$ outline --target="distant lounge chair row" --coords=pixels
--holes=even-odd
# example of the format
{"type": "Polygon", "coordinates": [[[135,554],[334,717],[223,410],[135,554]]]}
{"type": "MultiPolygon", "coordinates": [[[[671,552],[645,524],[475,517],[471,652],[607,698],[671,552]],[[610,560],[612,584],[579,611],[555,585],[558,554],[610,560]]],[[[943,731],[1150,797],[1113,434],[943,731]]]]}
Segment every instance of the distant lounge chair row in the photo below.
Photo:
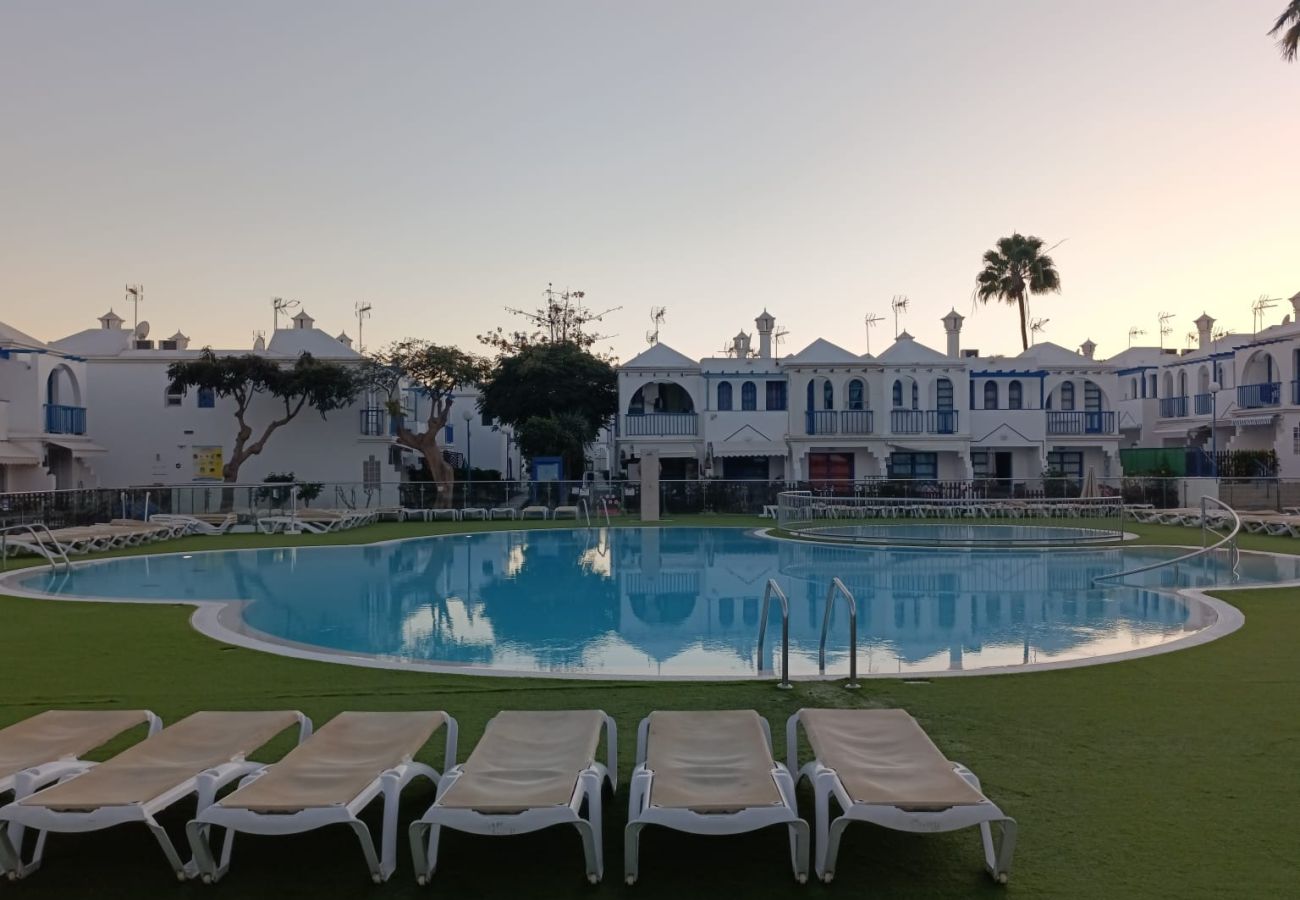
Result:
{"type": "MultiPolygon", "coordinates": [[[[465,763],[456,764],[457,722],[444,712],[341,712],[313,734],[311,721],[300,712],[198,712],[165,729],[152,712],[140,711],[49,711],[0,730],[0,793],[12,792],[13,801],[0,808],[0,871],[21,878],[40,866],[48,832],[88,832],[135,821],[148,827],[178,878],[217,882],[230,867],[235,832],[288,835],[346,823],[356,835],[373,881],[383,882],[395,871],[400,794],[408,783],[423,776],[437,785],[435,802],[408,828],[417,881],[426,884],[435,872],[442,828],[486,835],[521,834],[560,824],[573,825],[581,837],[587,877],[593,884],[603,877],[602,788],[616,786],[617,738],[614,722],[600,710],[498,713],[465,763]],[[155,814],[192,795],[197,798],[197,813],[185,828],[192,859],[184,860],[155,814]],[[147,724],[148,736],[102,764],[80,757],[129,729],[147,724]],[[246,758],[277,735],[296,725],[299,742],[280,762],[267,766],[246,758]],[[440,729],[446,734],[443,772],[413,759],[440,729]],[[378,847],[360,812],[377,799],[383,804],[378,847]],[[607,763],[596,760],[603,732],[607,763]]],[[[773,759],[769,724],[754,711],[654,712],[640,723],[625,842],[625,878],[630,885],[638,878],[640,832],[649,824],[697,834],[737,834],[776,824],[788,827],[793,874],[800,883],[808,878],[810,826],[797,814],[795,779],[809,777],[815,794],[816,873],[827,882],[833,877],[841,834],[850,822],[865,821],[904,831],[927,833],[979,826],[989,874],[1004,883],[1015,847],[1016,825],[984,796],[972,772],[947,760],[911,716],[901,710],[802,710],[787,721],[788,767],[773,759]],[[815,757],[799,770],[797,730],[802,725],[815,757]],[[832,798],[842,813],[831,819],[832,798]],[[991,824],[1002,826],[996,843],[991,824]]]]}
{"type": "Polygon", "coordinates": [[[327,509],[317,510],[305,509],[289,515],[264,516],[257,520],[258,530],[265,534],[273,534],[300,531],[318,534],[347,530],[365,525],[371,524],[377,520],[379,513],[375,510],[331,510],[327,509]]]}
{"type": "Polygon", "coordinates": [[[520,520],[535,519],[545,520],[566,517],[578,520],[580,511],[578,506],[558,506],[553,509],[542,505],[530,505],[517,509],[508,506],[423,509],[404,509],[407,519],[421,518],[425,521],[435,521],[440,520],[463,521],[520,520]]]}
{"type": "Polygon", "coordinates": [[[33,533],[8,534],[4,542],[10,552],[24,552],[44,556],[41,547],[73,556],[137,546],[147,543],[176,538],[188,533],[187,527],[165,519],[157,522],[152,517],[148,522],[128,519],[115,519],[108,523],[37,531],[33,533]]]}

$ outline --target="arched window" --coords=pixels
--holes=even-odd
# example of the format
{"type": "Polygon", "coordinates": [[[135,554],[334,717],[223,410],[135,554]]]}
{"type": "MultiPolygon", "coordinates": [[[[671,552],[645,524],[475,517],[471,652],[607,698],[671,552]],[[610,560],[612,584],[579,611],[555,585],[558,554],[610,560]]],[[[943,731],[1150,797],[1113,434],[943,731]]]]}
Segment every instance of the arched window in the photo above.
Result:
{"type": "Polygon", "coordinates": [[[753,382],[747,381],[742,384],[742,410],[747,411],[752,411],[756,410],[756,386],[753,382]]]}
{"type": "Polygon", "coordinates": [[[1012,380],[1008,386],[1008,409],[1018,410],[1023,408],[1023,388],[1022,383],[1018,380],[1012,380]]]}
{"type": "Polygon", "coordinates": [[[936,409],[947,411],[953,409],[953,385],[950,379],[946,378],[940,378],[936,383],[936,409]]]}
{"type": "Polygon", "coordinates": [[[865,408],[864,389],[864,383],[859,379],[852,379],[848,385],[848,410],[862,410],[865,408]]]}
{"type": "Polygon", "coordinates": [[[901,408],[903,405],[903,386],[901,380],[895,380],[892,387],[892,404],[893,408],[901,408]]]}
{"type": "Polygon", "coordinates": [[[823,385],[823,409],[830,410],[834,409],[834,391],[832,383],[827,379],[823,385]]]}
{"type": "Polygon", "coordinates": [[[1090,380],[1085,380],[1084,387],[1085,411],[1096,412],[1101,411],[1102,407],[1102,396],[1099,386],[1090,380]]]}
{"type": "Polygon", "coordinates": [[[1179,384],[1178,396],[1183,397],[1187,397],[1187,374],[1185,369],[1180,371],[1178,378],[1178,386],[1179,384]]]}
{"type": "Polygon", "coordinates": [[[987,380],[984,385],[984,390],[983,409],[998,409],[999,395],[998,386],[996,382],[992,380],[987,380]]]}
{"type": "Polygon", "coordinates": [[[723,381],[718,384],[717,393],[717,409],[720,411],[729,411],[733,409],[732,396],[732,387],[730,382],[723,381]]]}
{"type": "Polygon", "coordinates": [[[807,388],[806,410],[811,411],[816,410],[815,401],[815,379],[809,379],[807,388]]]}
{"type": "Polygon", "coordinates": [[[911,408],[915,410],[919,408],[919,391],[918,384],[913,380],[911,387],[911,408]]]}
{"type": "Polygon", "coordinates": [[[1075,393],[1073,382],[1064,382],[1061,386],[1061,411],[1070,411],[1074,410],[1075,393]]]}

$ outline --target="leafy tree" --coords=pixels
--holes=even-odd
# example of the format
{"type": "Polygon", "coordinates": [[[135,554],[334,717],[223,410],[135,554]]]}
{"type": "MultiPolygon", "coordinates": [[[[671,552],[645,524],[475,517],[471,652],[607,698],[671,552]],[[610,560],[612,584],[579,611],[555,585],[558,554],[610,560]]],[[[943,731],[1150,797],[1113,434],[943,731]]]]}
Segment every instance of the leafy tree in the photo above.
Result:
{"type": "Polygon", "coordinates": [[[396,435],[398,443],[422,453],[433,481],[439,485],[439,505],[450,506],[455,470],[444,460],[439,441],[452,409],[453,391],[459,386],[475,385],[482,381],[488,369],[487,360],[454,347],[438,345],[422,340],[409,339],[392,344],[378,354],[376,359],[364,364],[360,377],[367,387],[383,395],[389,412],[397,421],[396,435]],[[417,433],[408,426],[402,412],[400,392],[403,386],[416,388],[429,399],[429,410],[425,430],[417,433]]]}
{"type": "MultiPolygon", "coordinates": [[[[529,347],[545,344],[571,344],[589,352],[594,345],[609,336],[592,333],[592,325],[603,321],[605,316],[622,307],[615,307],[596,313],[581,304],[586,292],[566,290],[558,293],[548,284],[544,305],[532,312],[508,307],[508,312],[525,319],[530,325],[524,329],[509,331],[501,327],[476,337],[480,342],[494,349],[499,356],[514,355],[529,347]]],[[[612,353],[596,353],[601,358],[613,363],[612,353]]]]}
{"type": "MultiPolygon", "coordinates": [[[[323,418],[330,412],[349,405],[356,399],[357,387],[352,370],[336,363],[317,360],[308,353],[303,353],[290,367],[256,354],[217,357],[210,348],[205,348],[197,359],[173,363],[169,366],[168,377],[173,390],[210,389],[215,395],[234,400],[237,429],[234,445],[223,466],[223,478],[226,483],[237,483],[241,466],[251,457],[261,453],[271,435],[309,407],[319,412],[323,418]],[[248,419],[250,407],[259,395],[280,401],[284,412],[266,424],[256,438],[248,419]]],[[[233,494],[227,491],[223,499],[223,509],[233,505],[233,494]]]]}
{"type": "Polygon", "coordinates": [[[1060,276],[1051,257],[1042,251],[1044,241],[1037,237],[1014,233],[998,240],[996,249],[986,251],[983,257],[984,267],[977,275],[975,295],[983,304],[995,299],[1018,306],[1023,349],[1029,348],[1026,301],[1027,295],[1038,295],[1061,290],[1060,276]]]}
{"type": "Polygon", "coordinates": [[[574,413],[561,413],[527,418],[516,426],[516,438],[521,454],[530,459],[541,456],[559,456],[563,458],[565,471],[571,476],[583,471],[585,466],[584,450],[591,437],[586,437],[587,424],[583,417],[574,413]]]}
{"type": "Polygon", "coordinates": [[[1295,61],[1300,50],[1300,0],[1291,0],[1268,33],[1271,36],[1277,36],[1279,50],[1284,60],[1290,62],[1295,61]]]}

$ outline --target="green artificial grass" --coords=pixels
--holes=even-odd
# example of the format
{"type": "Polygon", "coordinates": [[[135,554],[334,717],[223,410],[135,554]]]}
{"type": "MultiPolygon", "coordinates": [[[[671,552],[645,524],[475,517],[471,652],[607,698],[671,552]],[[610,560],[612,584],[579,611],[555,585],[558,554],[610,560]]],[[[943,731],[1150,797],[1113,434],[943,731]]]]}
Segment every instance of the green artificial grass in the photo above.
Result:
{"type": "MultiPolygon", "coordinates": [[[[467,756],[488,718],[499,709],[601,707],[616,718],[620,735],[620,789],[606,804],[606,880],[592,889],[583,878],[580,845],[572,828],[504,839],[445,834],[441,866],[430,888],[415,887],[403,830],[397,874],[384,886],[372,887],[352,835],[341,829],[288,838],[239,837],[232,872],[220,885],[178,884],[143,828],[51,838],[44,868],[19,885],[3,885],[6,896],[36,898],[239,897],[516,897],[767,898],[843,896],[1267,897],[1293,895],[1300,880],[1295,814],[1300,798],[1292,751],[1300,744],[1300,660],[1294,649],[1300,630],[1300,589],[1266,589],[1222,594],[1247,614],[1244,629],[1207,645],[1167,654],[1082,669],[928,681],[870,680],[857,692],[829,682],[801,683],[784,692],[769,682],[615,682],[459,676],[375,670],[299,660],[222,645],[189,628],[189,606],[57,602],[1,597],[0,725],[52,707],[148,707],[170,722],[196,709],[300,708],[318,723],[345,709],[446,709],[461,721],[461,757],[467,756]],[[784,758],[784,719],[800,706],[879,706],[908,708],[950,757],[968,764],[982,779],[986,793],[1020,823],[1020,840],[1009,886],[1000,889],[984,876],[977,831],[919,837],[857,824],[848,830],[834,885],[793,883],[782,830],[730,838],[704,838],[646,831],[639,884],[622,885],[622,834],[637,721],[652,709],[756,708],[772,722],[778,758],[784,758]]],[[[343,543],[492,527],[511,527],[513,523],[382,525],[346,534],[291,538],[250,535],[189,539],[153,549],[192,549],[298,543],[343,543]]],[[[1199,544],[1199,533],[1189,529],[1136,526],[1146,542],[1199,544]]],[[[408,791],[401,818],[403,827],[432,801],[432,787],[419,782],[408,791]]],[[[681,524],[772,524],[744,517],[690,517],[681,524]]],[[[1296,543],[1250,536],[1241,542],[1248,549],[1296,549],[1296,543]]],[[[259,756],[274,761],[290,744],[284,736],[259,756]]],[[[179,835],[186,809],[163,819],[179,835]]],[[[800,787],[801,810],[811,818],[811,794],[800,787]]],[[[138,735],[99,750],[102,759],[138,735]]],[[[424,758],[441,763],[433,747],[424,758]]]]}

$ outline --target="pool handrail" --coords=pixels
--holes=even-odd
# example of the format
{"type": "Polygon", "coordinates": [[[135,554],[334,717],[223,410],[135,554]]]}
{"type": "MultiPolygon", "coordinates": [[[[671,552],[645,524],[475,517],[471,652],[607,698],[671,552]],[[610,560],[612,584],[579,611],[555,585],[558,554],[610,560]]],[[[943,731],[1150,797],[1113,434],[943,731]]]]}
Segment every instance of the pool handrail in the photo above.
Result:
{"type": "MultiPolygon", "coordinates": [[[[34,549],[48,561],[52,568],[56,568],[61,560],[65,571],[71,571],[71,563],[65,546],[60,543],[44,522],[22,523],[0,528],[0,566],[7,567],[7,536],[12,533],[29,533],[35,543],[34,549]],[[45,544],[46,537],[57,552],[57,556],[48,549],[45,544]]],[[[31,545],[23,544],[26,548],[33,549],[31,545]]]]}
{"type": "Polygon", "coordinates": [[[764,669],[764,645],[771,598],[775,594],[780,602],[782,613],[781,679],[777,687],[783,689],[791,689],[792,685],[789,680],[788,664],[789,650],[789,602],[784,592],[773,578],[769,578],[765,587],[761,609],[759,631],[757,646],[757,669],[760,674],[764,669]]]}
{"type": "Polygon", "coordinates": [[[833,577],[826,595],[819,647],[819,672],[824,676],[826,669],[826,642],[834,603],[836,596],[842,596],[847,604],[849,615],[849,680],[844,686],[847,690],[860,688],[857,678],[857,606],[855,598],[839,577],[833,577]]]}
{"type": "Polygon", "coordinates": [[[1242,526],[1239,515],[1232,507],[1215,497],[1203,496],[1201,500],[1201,512],[1202,548],[1171,559],[1149,564],[1120,572],[1093,577],[1093,583],[1124,578],[1128,576],[1182,563],[1194,558],[1213,553],[1227,545],[1233,582],[1237,580],[1239,575],[1240,552],[1236,540],[1242,526]],[[1209,518],[1207,514],[1207,503],[1214,503],[1227,512],[1232,522],[1232,530],[1211,546],[1205,544],[1207,530],[1217,532],[1209,526],[1209,518]]]}

